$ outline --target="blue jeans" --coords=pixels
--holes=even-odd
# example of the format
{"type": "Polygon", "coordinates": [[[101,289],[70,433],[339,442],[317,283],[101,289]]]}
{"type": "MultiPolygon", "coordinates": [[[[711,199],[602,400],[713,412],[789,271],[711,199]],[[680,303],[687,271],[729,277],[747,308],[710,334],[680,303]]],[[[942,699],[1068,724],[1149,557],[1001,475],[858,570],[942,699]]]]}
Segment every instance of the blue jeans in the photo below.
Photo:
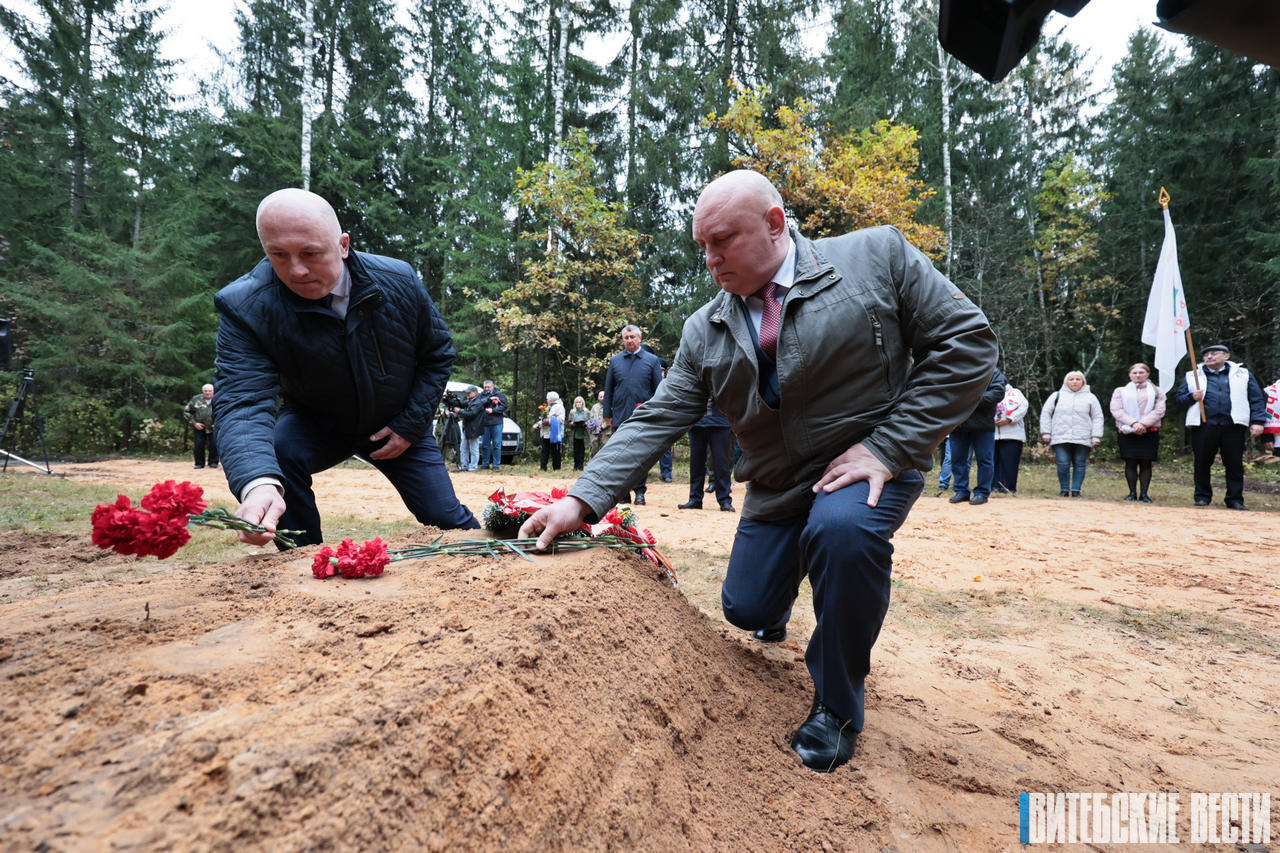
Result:
{"type": "Polygon", "coordinates": [[[950,488],[951,482],[951,452],[950,441],[949,437],[942,442],[943,451],[943,455],[939,470],[939,482],[938,489],[943,490],[950,488]]]}
{"type": "Polygon", "coordinates": [[[1062,491],[1080,491],[1085,475],[1090,448],[1085,445],[1063,443],[1052,445],[1056,458],[1059,483],[1062,491]]]}
{"type": "Polygon", "coordinates": [[[469,438],[464,435],[461,442],[460,447],[459,467],[463,470],[468,471],[476,471],[479,463],[479,452],[481,437],[469,438]]]}
{"type": "Polygon", "coordinates": [[[864,724],[864,680],[870,669],[870,655],[889,605],[893,537],[923,489],[923,476],[917,471],[906,471],[886,484],[876,507],[867,507],[868,484],[864,481],[816,497],[807,514],[772,522],[741,518],[722,587],[722,607],[727,621],[746,630],[785,627],[802,579],[808,574],[813,592],[813,604],[817,623],[806,652],[806,662],[821,700],[859,732],[864,724]]]}
{"type": "Polygon", "coordinates": [[[994,477],[994,461],[995,445],[994,430],[990,431],[957,429],[951,435],[948,441],[952,454],[951,472],[954,490],[957,495],[966,496],[970,495],[988,497],[992,488],[994,477]],[[971,452],[977,461],[977,481],[971,493],[969,486],[970,474],[969,459],[971,452]]]}
{"type": "Polygon", "coordinates": [[[484,426],[481,438],[479,467],[490,467],[494,470],[498,470],[501,466],[502,446],[502,434],[503,424],[500,422],[496,424],[484,426]]]}
{"type": "Polygon", "coordinates": [[[443,457],[430,433],[393,459],[375,460],[369,457],[383,442],[371,443],[365,435],[353,436],[335,434],[297,413],[286,411],[278,417],[274,431],[274,448],[284,481],[286,509],[278,524],[278,528],[304,531],[296,539],[299,545],[321,543],[323,539],[320,517],[312,488],[312,475],[338,464],[355,454],[361,455],[383,474],[397,490],[406,506],[420,523],[446,529],[474,529],[480,526],[471,512],[457,500],[443,457]]]}

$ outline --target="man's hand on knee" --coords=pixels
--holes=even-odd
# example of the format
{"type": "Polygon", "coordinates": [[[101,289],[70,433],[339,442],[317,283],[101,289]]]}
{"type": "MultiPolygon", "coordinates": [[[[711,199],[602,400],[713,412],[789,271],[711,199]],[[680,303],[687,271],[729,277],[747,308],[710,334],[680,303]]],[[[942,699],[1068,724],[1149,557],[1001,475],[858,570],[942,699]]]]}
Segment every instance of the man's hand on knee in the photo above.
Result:
{"type": "Polygon", "coordinates": [[[545,550],[556,536],[577,529],[590,512],[590,508],[585,503],[576,497],[568,496],[547,507],[539,510],[522,525],[518,534],[520,538],[538,537],[538,550],[545,550]]]}
{"type": "Polygon", "coordinates": [[[276,538],[274,532],[279,519],[286,509],[286,505],[280,490],[277,486],[267,483],[256,487],[248,493],[234,514],[247,521],[266,527],[270,533],[253,533],[245,531],[238,531],[239,541],[254,545],[264,545],[276,538]]]}
{"type": "Polygon", "coordinates": [[[380,441],[384,438],[388,439],[383,446],[369,454],[369,458],[380,460],[396,458],[411,446],[411,442],[400,436],[388,427],[384,427],[370,437],[370,441],[380,441]]]}
{"type": "Polygon", "coordinates": [[[876,506],[884,484],[893,478],[892,472],[862,443],[858,443],[828,464],[822,476],[812,489],[816,493],[820,491],[831,493],[858,481],[867,481],[869,486],[867,505],[872,507],[876,506]]]}

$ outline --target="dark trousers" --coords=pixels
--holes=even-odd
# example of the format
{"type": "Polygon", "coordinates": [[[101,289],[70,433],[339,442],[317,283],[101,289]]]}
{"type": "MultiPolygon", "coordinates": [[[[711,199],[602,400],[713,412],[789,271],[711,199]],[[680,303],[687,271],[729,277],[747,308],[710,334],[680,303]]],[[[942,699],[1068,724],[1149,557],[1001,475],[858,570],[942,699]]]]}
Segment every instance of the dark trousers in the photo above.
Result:
{"type": "Polygon", "coordinates": [[[1020,464],[1020,460],[1024,442],[1014,439],[1001,439],[995,441],[995,460],[993,482],[995,489],[1010,492],[1016,492],[1020,464]]]}
{"type": "Polygon", "coordinates": [[[1211,501],[1213,492],[1210,475],[1215,456],[1220,454],[1225,472],[1226,487],[1225,502],[1243,501],[1244,472],[1243,467],[1243,454],[1249,432],[1248,427],[1235,424],[1227,425],[1210,424],[1191,428],[1194,457],[1194,500],[1211,501]]]}
{"type": "Polygon", "coordinates": [[[546,471],[548,460],[551,459],[553,470],[560,470],[562,461],[562,448],[563,446],[561,442],[553,442],[548,438],[543,438],[542,440],[540,467],[542,471],[546,471]]]}
{"type": "Polygon", "coordinates": [[[995,445],[994,431],[973,430],[958,428],[949,437],[951,460],[952,488],[958,496],[989,496],[993,485],[995,445]],[[969,456],[971,449],[977,463],[977,481],[971,491],[969,482],[970,478],[969,456]]]}
{"type": "Polygon", "coordinates": [[[574,470],[583,470],[584,465],[585,445],[585,438],[579,437],[573,438],[573,464],[574,470]]]}
{"type": "Polygon", "coordinates": [[[741,518],[722,587],[723,614],[730,623],[747,630],[783,627],[787,622],[802,579],[809,576],[817,624],[806,651],[806,662],[821,700],[859,732],[864,724],[864,680],[870,670],[870,653],[880,631],[891,596],[892,538],[923,489],[923,478],[918,471],[906,471],[886,484],[876,507],[867,507],[868,485],[864,480],[830,493],[819,492],[808,514],[773,522],[741,518]]]}
{"type": "Polygon", "coordinates": [[[382,473],[397,490],[409,510],[420,523],[444,529],[474,529],[480,526],[471,511],[458,502],[443,459],[434,439],[429,434],[394,459],[374,460],[368,455],[380,445],[368,441],[366,436],[335,435],[296,413],[284,412],[277,420],[274,435],[275,452],[284,477],[286,510],[278,524],[279,528],[305,531],[296,538],[298,544],[316,544],[323,541],[320,517],[312,488],[312,475],[336,465],[355,454],[361,455],[382,473]]]}
{"type": "Polygon", "coordinates": [[[194,464],[203,467],[206,463],[206,448],[207,450],[207,464],[211,465],[217,465],[219,459],[215,437],[210,428],[198,429],[193,428],[194,436],[193,442],[194,458],[194,464]]]}
{"type": "Polygon", "coordinates": [[[728,427],[694,427],[689,430],[690,454],[690,501],[701,504],[703,497],[703,484],[706,473],[706,461],[708,448],[711,456],[714,490],[718,503],[722,505],[731,502],[730,431],[728,427]]]}

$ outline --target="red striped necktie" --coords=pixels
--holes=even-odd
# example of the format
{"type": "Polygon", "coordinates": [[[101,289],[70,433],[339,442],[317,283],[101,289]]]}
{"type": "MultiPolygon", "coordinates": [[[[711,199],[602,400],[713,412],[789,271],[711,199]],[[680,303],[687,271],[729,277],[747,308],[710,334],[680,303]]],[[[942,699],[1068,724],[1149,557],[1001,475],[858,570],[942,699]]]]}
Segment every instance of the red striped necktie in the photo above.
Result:
{"type": "Polygon", "coordinates": [[[777,298],[777,286],[775,282],[770,281],[757,291],[754,295],[763,301],[763,312],[759,335],[760,348],[776,361],[776,354],[781,314],[781,305],[777,298]]]}

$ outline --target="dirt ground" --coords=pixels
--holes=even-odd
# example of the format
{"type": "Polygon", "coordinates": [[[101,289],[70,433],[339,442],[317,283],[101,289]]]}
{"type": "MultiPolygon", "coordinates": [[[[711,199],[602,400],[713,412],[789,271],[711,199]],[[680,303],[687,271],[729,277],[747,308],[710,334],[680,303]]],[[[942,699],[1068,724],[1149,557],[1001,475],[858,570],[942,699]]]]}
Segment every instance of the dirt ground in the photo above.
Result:
{"type": "MultiPolygon", "coordinates": [[[[215,565],[122,558],[91,546],[86,506],[84,535],[0,536],[0,849],[363,850],[1011,850],[1018,847],[1018,793],[1026,791],[1167,791],[1270,791],[1273,829],[1280,833],[1280,514],[1001,496],[983,508],[949,504],[925,493],[896,540],[895,594],[868,683],[867,723],[853,763],[828,776],[805,771],[786,743],[812,698],[803,656],[813,615],[801,605],[784,644],[763,647],[721,620],[715,602],[737,514],[675,510],[689,486],[653,484],[640,517],[681,569],[680,591],[640,556],[611,553],[397,562],[376,580],[312,579],[309,549],[286,555],[246,547],[241,557],[215,565]]],[[[399,521],[406,514],[390,486],[368,468],[344,467],[316,477],[322,510],[399,521]]],[[[116,484],[135,499],[155,481],[192,478],[217,498],[226,494],[221,472],[132,460],[56,466],[62,476],[116,484]]],[[[477,514],[494,488],[529,489],[541,482],[504,473],[454,475],[459,495],[477,514]]],[[[391,543],[430,541],[437,532],[421,530],[391,543]]]]}

